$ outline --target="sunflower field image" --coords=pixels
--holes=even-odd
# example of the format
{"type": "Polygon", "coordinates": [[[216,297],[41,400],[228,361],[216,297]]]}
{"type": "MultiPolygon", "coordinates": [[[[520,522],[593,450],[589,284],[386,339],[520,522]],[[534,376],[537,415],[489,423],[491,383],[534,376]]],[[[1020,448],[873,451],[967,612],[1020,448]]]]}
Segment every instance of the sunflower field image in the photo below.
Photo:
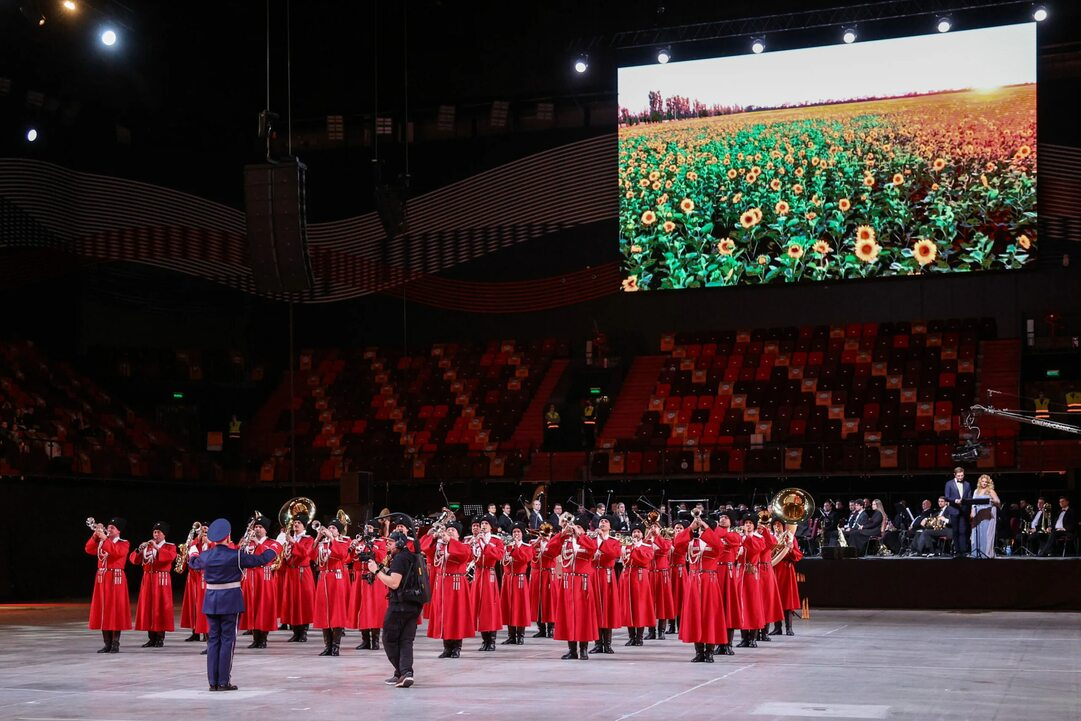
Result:
{"type": "Polygon", "coordinates": [[[1020,268],[1033,261],[1037,240],[1035,83],[829,104],[729,113],[672,112],[651,96],[650,104],[661,109],[650,117],[622,115],[619,130],[619,227],[625,291],[807,282],[1020,268]]]}

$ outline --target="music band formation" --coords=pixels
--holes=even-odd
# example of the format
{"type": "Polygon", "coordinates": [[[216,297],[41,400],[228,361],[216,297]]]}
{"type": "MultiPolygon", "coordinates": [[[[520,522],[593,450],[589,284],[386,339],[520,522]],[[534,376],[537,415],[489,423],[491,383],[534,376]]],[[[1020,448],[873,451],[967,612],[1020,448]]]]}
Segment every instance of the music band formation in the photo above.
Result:
{"type": "MultiPolygon", "coordinates": [[[[793,534],[796,523],[815,510],[810,495],[798,489],[786,489],[754,514],[705,514],[698,509],[682,512],[670,522],[656,510],[631,522],[623,513],[555,513],[544,521],[536,501],[521,524],[491,512],[473,519],[468,534],[450,509],[422,526],[404,512],[373,518],[355,538],[348,535],[349,517],[341,511],[326,525],[314,519],[315,503],[301,496],[286,502],[279,514],[280,533],[274,538],[272,521],[256,511],[235,546],[226,531],[195,522],[180,546],[167,541],[168,526],[156,523],[150,540],[131,550],[120,517],[103,524],[86,519],[93,532],[85,551],[99,559],[88,627],[101,630],[105,644],[98,653],[118,653],[121,631],[133,629],[125,568],[126,562],[144,566],[133,628],[147,633],[146,647],[162,647],[166,633],[174,630],[172,573],[187,573],[179,625],[192,632],[185,641],[209,640],[211,657],[230,642],[229,629],[215,628],[205,612],[208,592],[237,592],[236,627],[252,636],[249,649],[265,649],[272,631],[290,630],[286,643],[306,643],[311,627],[322,630],[322,656],[338,656],[345,630],[360,631],[358,650],[378,650],[388,605],[387,588],[372,579],[388,565],[388,539],[408,537],[412,551],[422,554],[431,580],[430,597],[416,623],[427,620],[427,636],[444,642],[439,658],[460,658],[464,641],[481,636],[480,652],[494,652],[500,630],[507,630],[501,645],[524,645],[527,629],[536,626],[531,638],[551,638],[567,643],[563,659],[587,660],[590,654],[613,654],[613,629],[626,628],[630,648],[671,635],[694,647],[693,662],[713,662],[715,654],[732,655],[735,647],[753,648],[779,634],[793,635],[792,618],[802,608],[795,565],[803,556],[793,534]],[[205,576],[203,559],[218,546],[229,549],[238,581],[220,584],[205,576]]],[[[227,687],[230,647],[223,677],[227,687]]]]}

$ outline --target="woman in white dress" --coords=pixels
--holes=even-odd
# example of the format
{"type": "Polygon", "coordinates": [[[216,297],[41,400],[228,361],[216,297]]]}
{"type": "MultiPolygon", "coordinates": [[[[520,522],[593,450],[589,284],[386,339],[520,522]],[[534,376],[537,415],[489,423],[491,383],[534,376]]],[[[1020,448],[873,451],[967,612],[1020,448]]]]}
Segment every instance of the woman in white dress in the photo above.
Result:
{"type": "Polygon", "coordinates": [[[985,556],[993,558],[995,554],[994,542],[996,537],[997,511],[1001,504],[992,480],[987,474],[980,476],[977,482],[977,487],[973,493],[973,498],[990,497],[991,503],[983,505],[972,505],[971,510],[971,541],[972,555],[978,557],[979,552],[985,556]]]}

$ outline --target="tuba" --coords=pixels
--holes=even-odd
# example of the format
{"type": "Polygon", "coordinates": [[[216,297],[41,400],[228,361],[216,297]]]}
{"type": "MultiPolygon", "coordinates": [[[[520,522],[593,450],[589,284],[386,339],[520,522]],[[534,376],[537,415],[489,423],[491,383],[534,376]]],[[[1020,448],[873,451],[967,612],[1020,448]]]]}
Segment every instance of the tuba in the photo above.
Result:
{"type": "Polygon", "coordinates": [[[294,518],[299,515],[306,515],[310,520],[315,518],[316,508],[315,502],[306,497],[295,497],[285,502],[279,511],[278,518],[281,526],[285,529],[288,534],[294,518]]]}
{"type": "MultiPolygon", "coordinates": [[[[804,521],[809,521],[815,510],[815,504],[813,499],[807,491],[797,488],[785,488],[774,495],[769,504],[769,512],[772,518],[783,521],[786,525],[787,540],[794,543],[793,535],[797,524],[804,521]]],[[[789,542],[775,544],[770,563],[775,566],[787,555],[791,547],[789,542]]]]}
{"type": "Polygon", "coordinates": [[[342,536],[347,535],[348,529],[352,522],[350,516],[341,508],[339,508],[336,514],[336,519],[343,527],[342,536]]]}

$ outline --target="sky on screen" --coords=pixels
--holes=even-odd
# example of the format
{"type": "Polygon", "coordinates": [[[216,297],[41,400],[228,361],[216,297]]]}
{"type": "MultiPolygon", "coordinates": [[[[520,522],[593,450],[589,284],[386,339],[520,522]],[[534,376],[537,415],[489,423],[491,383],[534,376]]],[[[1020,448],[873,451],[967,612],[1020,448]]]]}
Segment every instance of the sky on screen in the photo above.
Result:
{"type": "Polygon", "coordinates": [[[663,97],[679,95],[711,105],[772,106],[965,89],[979,89],[1036,82],[1036,22],[1016,25],[820,47],[681,62],[619,68],[619,104],[634,113],[648,110],[648,91],[659,90],[663,97]]]}

